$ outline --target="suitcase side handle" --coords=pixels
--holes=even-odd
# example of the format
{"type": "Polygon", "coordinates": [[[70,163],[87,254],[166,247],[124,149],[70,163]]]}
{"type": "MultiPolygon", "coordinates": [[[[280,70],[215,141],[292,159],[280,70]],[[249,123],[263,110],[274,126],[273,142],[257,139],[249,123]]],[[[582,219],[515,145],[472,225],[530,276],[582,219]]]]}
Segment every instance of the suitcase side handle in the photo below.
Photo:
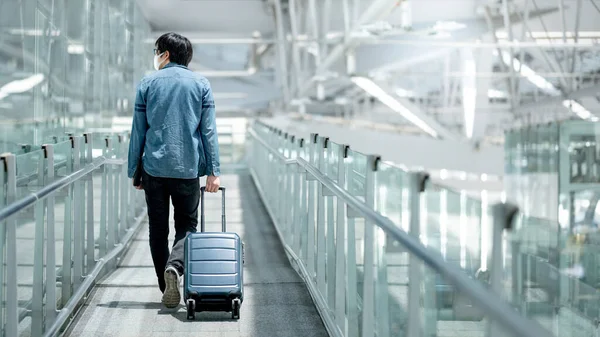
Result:
{"type": "MultiPolygon", "coordinates": [[[[206,188],[207,187],[203,186],[200,188],[201,194],[201,232],[205,232],[205,220],[204,201],[204,197],[206,188]]],[[[219,187],[219,190],[222,191],[222,204],[221,202],[222,209],[222,213],[221,217],[222,223],[222,232],[226,232],[226,226],[225,205],[225,194],[226,188],[224,187],[219,187]]]]}

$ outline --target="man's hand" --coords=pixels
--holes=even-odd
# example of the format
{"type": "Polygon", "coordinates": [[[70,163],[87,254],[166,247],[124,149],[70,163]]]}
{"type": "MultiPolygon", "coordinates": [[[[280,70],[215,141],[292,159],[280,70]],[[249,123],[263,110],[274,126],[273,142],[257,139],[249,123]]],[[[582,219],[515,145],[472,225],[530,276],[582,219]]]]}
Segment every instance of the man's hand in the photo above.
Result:
{"type": "MultiPolygon", "coordinates": [[[[134,186],[137,190],[141,190],[143,189],[143,185],[141,182],[139,186],[135,186],[134,184],[134,186]]],[[[134,181],[134,180],[133,178],[132,181],[132,185],[134,181]]]]}
{"type": "Polygon", "coordinates": [[[212,193],[216,193],[218,190],[220,186],[220,181],[219,177],[215,176],[208,176],[206,182],[206,191],[212,193]]]}

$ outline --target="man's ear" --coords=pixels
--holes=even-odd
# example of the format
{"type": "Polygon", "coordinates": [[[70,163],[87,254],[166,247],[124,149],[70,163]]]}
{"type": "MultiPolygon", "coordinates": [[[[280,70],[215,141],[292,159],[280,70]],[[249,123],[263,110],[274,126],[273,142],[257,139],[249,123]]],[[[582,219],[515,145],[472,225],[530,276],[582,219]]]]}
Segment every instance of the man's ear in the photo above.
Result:
{"type": "Polygon", "coordinates": [[[165,60],[170,61],[170,55],[169,51],[165,51],[164,55],[165,59],[165,60]]]}

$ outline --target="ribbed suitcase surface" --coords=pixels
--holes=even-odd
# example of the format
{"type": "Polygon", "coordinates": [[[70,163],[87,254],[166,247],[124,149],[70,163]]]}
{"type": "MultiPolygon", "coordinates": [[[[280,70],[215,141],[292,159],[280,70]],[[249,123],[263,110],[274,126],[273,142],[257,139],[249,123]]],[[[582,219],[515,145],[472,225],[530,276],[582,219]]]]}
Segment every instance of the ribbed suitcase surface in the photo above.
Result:
{"type": "Polygon", "coordinates": [[[235,233],[220,233],[196,233],[190,234],[187,238],[186,267],[186,291],[196,297],[210,297],[217,295],[226,298],[233,296],[242,297],[242,246],[240,237],[235,233]]]}

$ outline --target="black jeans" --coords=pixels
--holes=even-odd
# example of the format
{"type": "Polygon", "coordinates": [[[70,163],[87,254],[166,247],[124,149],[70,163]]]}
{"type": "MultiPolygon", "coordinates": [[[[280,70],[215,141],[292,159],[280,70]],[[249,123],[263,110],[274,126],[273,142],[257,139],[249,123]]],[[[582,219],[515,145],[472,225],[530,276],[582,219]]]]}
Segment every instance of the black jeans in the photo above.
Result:
{"type": "Polygon", "coordinates": [[[197,231],[198,217],[198,210],[200,195],[199,179],[178,179],[153,177],[143,171],[142,184],[145,192],[149,219],[149,241],[151,253],[161,293],[165,290],[164,272],[167,266],[174,266],[182,276],[184,270],[184,238],[190,233],[197,231]],[[172,250],[170,254],[168,245],[170,200],[172,201],[174,210],[175,237],[172,250]]]}

